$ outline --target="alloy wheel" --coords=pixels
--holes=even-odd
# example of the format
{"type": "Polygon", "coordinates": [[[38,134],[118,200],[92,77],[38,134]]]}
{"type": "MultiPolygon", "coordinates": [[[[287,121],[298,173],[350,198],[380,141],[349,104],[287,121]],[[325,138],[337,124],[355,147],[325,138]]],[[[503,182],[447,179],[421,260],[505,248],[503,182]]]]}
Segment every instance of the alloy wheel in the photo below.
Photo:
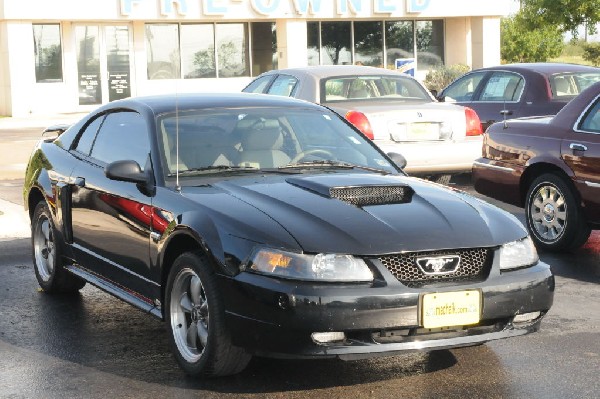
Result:
{"type": "Polygon", "coordinates": [[[41,215],[37,222],[33,237],[34,254],[39,275],[42,280],[47,282],[51,279],[55,272],[56,258],[56,254],[54,238],[52,227],[49,220],[45,215],[41,215]]]}
{"type": "Polygon", "coordinates": [[[564,234],[567,223],[567,205],[563,193],[556,187],[552,185],[542,185],[534,192],[529,211],[531,216],[532,226],[539,237],[545,241],[550,242],[556,241],[564,234]]]}
{"type": "Polygon", "coordinates": [[[204,288],[200,279],[196,273],[190,268],[185,268],[176,275],[173,285],[171,295],[170,312],[171,327],[176,346],[179,352],[184,359],[191,363],[197,362],[201,357],[207,345],[209,329],[209,306],[204,288]]]}

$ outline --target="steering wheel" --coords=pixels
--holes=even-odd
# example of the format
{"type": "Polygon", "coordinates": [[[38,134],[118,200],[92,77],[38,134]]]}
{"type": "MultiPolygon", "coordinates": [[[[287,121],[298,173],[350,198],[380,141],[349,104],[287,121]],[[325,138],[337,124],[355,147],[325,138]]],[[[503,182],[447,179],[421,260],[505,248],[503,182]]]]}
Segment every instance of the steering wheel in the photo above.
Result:
{"type": "Polygon", "coordinates": [[[290,162],[292,164],[296,163],[309,155],[317,154],[321,154],[327,156],[325,157],[334,158],[336,157],[329,151],[324,149],[312,149],[310,150],[302,151],[295,156],[290,162]]]}

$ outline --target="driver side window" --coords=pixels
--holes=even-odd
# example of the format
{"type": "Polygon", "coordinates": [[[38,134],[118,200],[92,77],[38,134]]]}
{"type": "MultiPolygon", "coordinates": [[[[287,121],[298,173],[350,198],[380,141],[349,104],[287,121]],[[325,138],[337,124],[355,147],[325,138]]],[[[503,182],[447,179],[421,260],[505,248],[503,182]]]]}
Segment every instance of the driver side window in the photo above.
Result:
{"type": "Polygon", "coordinates": [[[102,124],[94,142],[91,152],[91,157],[102,162],[107,163],[119,160],[134,160],[144,169],[148,155],[150,152],[150,143],[148,135],[148,130],[145,122],[141,115],[136,112],[128,111],[109,113],[102,124]]]}
{"type": "Polygon", "coordinates": [[[443,94],[448,102],[454,101],[459,102],[472,101],[475,91],[487,72],[470,73],[451,85],[443,94]]]}

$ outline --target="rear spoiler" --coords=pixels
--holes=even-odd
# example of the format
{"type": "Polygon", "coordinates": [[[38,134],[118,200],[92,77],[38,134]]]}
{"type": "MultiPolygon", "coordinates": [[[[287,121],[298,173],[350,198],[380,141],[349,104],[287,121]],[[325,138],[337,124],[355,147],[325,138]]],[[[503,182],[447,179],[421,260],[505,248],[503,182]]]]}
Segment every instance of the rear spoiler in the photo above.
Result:
{"type": "Polygon", "coordinates": [[[43,136],[55,135],[57,137],[59,136],[67,130],[72,125],[68,124],[56,124],[58,125],[54,125],[50,126],[43,130],[42,135],[43,136]]]}

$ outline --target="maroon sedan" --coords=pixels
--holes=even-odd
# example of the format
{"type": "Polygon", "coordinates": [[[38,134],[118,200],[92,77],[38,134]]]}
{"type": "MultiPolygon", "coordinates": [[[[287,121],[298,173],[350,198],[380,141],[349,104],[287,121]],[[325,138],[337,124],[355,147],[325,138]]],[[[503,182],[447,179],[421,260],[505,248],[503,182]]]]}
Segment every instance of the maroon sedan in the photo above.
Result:
{"type": "Polygon", "coordinates": [[[573,249],[585,243],[592,229],[600,229],[600,83],[596,83],[570,102],[555,117],[537,117],[497,123],[489,128],[484,140],[482,157],[475,162],[473,172],[475,189],[480,193],[514,205],[524,207],[528,228],[538,247],[555,251],[573,249]]]}
{"type": "Polygon", "coordinates": [[[600,69],[595,67],[580,65],[557,63],[521,63],[485,68],[472,71],[456,80],[441,92],[438,98],[442,101],[451,102],[474,109],[480,117],[484,130],[493,123],[508,118],[516,118],[543,115],[554,115],[576,96],[594,83],[600,80],[600,69]]]}

